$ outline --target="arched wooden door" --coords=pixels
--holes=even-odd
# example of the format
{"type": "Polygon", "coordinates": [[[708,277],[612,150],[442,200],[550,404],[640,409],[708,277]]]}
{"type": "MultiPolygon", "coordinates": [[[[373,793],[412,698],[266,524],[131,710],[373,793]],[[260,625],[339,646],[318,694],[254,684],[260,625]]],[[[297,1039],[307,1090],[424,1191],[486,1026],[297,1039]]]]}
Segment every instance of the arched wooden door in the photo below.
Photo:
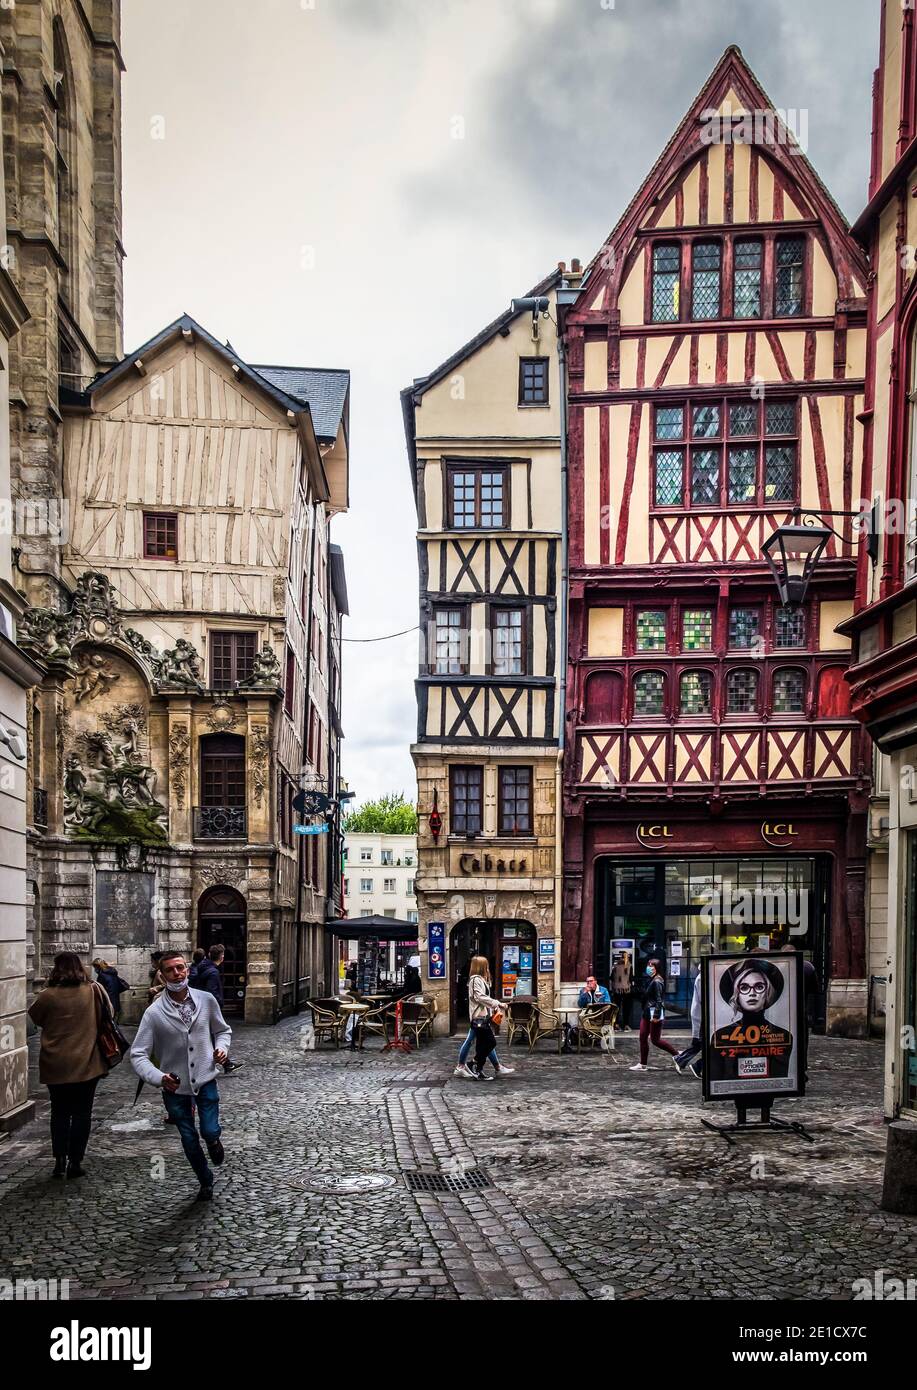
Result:
{"type": "Polygon", "coordinates": [[[207,952],[214,943],[224,945],[225,955],[222,967],[224,1000],[224,1013],[228,1015],[243,1015],[247,972],[247,917],[245,899],[234,889],[227,886],[217,886],[206,891],[199,900],[198,917],[198,945],[207,952]]]}

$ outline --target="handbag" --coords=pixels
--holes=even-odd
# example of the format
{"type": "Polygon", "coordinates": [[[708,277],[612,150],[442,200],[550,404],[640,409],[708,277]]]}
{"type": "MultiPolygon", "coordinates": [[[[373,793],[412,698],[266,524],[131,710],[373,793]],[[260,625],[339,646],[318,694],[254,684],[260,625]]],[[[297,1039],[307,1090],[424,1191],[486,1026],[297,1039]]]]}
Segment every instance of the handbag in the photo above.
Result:
{"type": "Polygon", "coordinates": [[[98,1045],[104,1062],[109,1070],[120,1063],[129,1049],[129,1043],[115,1022],[111,1014],[107,999],[103,998],[101,988],[94,982],[92,987],[96,992],[97,1001],[100,1011],[97,1034],[98,1045]]]}
{"type": "Polygon", "coordinates": [[[491,1014],[490,1021],[492,1027],[499,1027],[503,1020],[503,1015],[500,1010],[496,1010],[491,1014]]]}

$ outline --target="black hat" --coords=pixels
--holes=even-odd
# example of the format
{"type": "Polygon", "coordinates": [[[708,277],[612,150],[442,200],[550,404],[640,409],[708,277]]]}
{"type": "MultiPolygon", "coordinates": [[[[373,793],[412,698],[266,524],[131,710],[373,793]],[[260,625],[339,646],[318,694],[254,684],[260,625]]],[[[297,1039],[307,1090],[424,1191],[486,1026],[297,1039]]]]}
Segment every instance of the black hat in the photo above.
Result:
{"type": "Polygon", "coordinates": [[[774,1000],[779,998],[784,989],[785,977],[780,967],[771,961],[752,956],[746,956],[724,972],[720,979],[719,986],[720,994],[726,1002],[730,1002],[735,991],[735,980],[738,973],[744,973],[749,969],[754,969],[768,978],[774,990],[774,1000]]]}

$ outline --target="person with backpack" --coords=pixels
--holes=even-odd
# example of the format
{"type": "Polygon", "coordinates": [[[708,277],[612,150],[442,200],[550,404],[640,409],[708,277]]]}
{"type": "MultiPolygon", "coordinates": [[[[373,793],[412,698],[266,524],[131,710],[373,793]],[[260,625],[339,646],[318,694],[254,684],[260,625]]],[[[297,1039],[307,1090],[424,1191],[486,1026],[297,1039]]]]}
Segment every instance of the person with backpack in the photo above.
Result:
{"type": "Polygon", "coordinates": [[[106,992],[112,1007],[112,1012],[115,1020],[119,1021],[121,1011],[120,998],[121,994],[130,990],[130,985],[118,975],[116,967],[106,960],[98,957],[91,964],[96,971],[97,981],[106,992]]]}
{"type": "Polygon", "coordinates": [[[672,1057],[677,1057],[677,1049],[661,1039],[662,1024],[664,1019],[664,980],[660,972],[661,962],[657,959],[652,959],[647,962],[642,1013],[639,1034],[640,1060],[629,1070],[644,1071],[648,1069],[649,1042],[672,1057]]]}
{"type": "Polygon", "coordinates": [[[55,1180],[81,1178],[84,1174],[82,1163],[89,1140],[95,1091],[99,1079],[107,1074],[108,1066],[99,1043],[100,1026],[112,1013],[108,993],[99,985],[91,981],[78,955],[70,951],[57,954],[45,989],[38,994],[28,1011],[31,1019],[41,1030],[39,1061],[39,1079],[47,1086],[51,1104],[50,1125],[54,1169],[51,1175],[55,1180]]]}

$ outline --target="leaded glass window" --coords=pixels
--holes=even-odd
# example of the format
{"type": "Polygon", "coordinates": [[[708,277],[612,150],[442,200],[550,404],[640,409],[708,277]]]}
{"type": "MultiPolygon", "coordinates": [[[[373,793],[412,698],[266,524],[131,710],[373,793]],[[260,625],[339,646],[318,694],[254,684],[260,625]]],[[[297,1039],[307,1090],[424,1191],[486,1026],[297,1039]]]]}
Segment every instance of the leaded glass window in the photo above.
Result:
{"type": "Polygon", "coordinates": [[[657,406],[655,412],[655,437],[657,441],[672,440],[681,440],[684,436],[684,408],[678,404],[677,406],[657,406]]]}
{"type": "Polygon", "coordinates": [[[753,670],[742,669],[730,672],[727,678],[727,713],[736,714],[752,713],[757,711],[758,685],[758,673],[753,670]]]}
{"type": "Polygon", "coordinates": [[[796,401],[779,401],[766,404],[765,411],[765,434],[770,435],[794,435],[796,431],[796,401]]]}
{"type": "Polygon", "coordinates": [[[695,439],[702,438],[718,438],[720,434],[720,408],[718,404],[710,405],[694,406],[692,413],[692,434],[695,439]]]}
{"type": "Polygon", "coordinates": [[[797,316],[803,312],[803,299],[805,239],[801,237],[779,238],[776,243],[776,263],[775,316],[797,316]]]}
{"type": "Polygon", "coordinates": [[[728,498],[731,503],[755,501],[755,482],[757,450],[753,448],[730,448],[729,453],[728,480],[728,498]]]}
{"type": "Polygon", "coordinates": [[[758,433],[758,408],[757,403],[751,402],[730,403],[729,412],[729,434],[734,437],[751,436],[758,433]]]}
{"type": "Polygon", "coordinates": [[[711,609],[684,609],[682,615],[682,646],[685,651],[710,650],[712,645],[713,613],[711,609]]]}
{"type": "Polygon", "coordinates": [[[685,672],[680,679],[680,700],[679,705],[680,713],[694,715],[711,713],[712,705],[712,682],[710,672],[685,672]]]}
{"type": "Polygon", "coordinates": [[[719,482],[720,466],[720,449],[694,449],[691,455],[691,500],[693,505],[718,505],[720,488],[719,482]]]}
{"type": "Polygon", "coordinates": [[[721,246],[719,242],[694,242],[692,249],[692,318],[696,320],[718,319],[720,315],[720,279],[721,246]]]}
{"type": "Polygon", "coordinates": [[[660,506],[679,506],[683,505],[684,486],[683,449],[657,450],[655,458],[655,505],[660,506]]]}
{"type": "Polygon", "coordinates": [[[762,242],[758,240],[737,242],[734,249],[733,306],[734,318],[760,318],[761,307],[762,242]]]}
{"type": "Polygon", "coordinates": [[[658,245],[653,248],[652,301],[652,322],[674,322],[679,320],[680,252],[679,246],[658,245]]]}
{"type": "Polygon", "coordinates": [[[778,607],[775,611],[775,623],[774,646],[778,648],[804,648],[806,644],[806,614],[804,608],[794,607],[778,607]]]}
{"type": "Polygon", "coordinates": [[[664,651],[666,647],[666,610],[638,610],[636,617],[636,650],[641,651],[664,651]]]}
{"type": "Polygon", "coordinates": [[[659,672],[642,672],[637,675],[634,682],[634,715],[652,716],[663,714],[665,701],[665,676],[659,672]]]}
{"type": "Polygon", "coordinates": [[[748,649],[753,648],[758,644],[760,627],[760,609],[748,607],[735,607],[730,609],[729,618],[729,646],[733,648],[748,649]]]}
{"type": "Polygon", "coordinates": [[[794,445],[768,445],[765,451],[765,472],[764,495],[766,500],[789,501],[795,497],[796,450],[794,445]]]}
{"type": "Polygon", "coordinates": [[[805,705],[805,673],[792,667],[775,671],[773,693],[773,708],[775,713],[803,713],[805,705]]]}

